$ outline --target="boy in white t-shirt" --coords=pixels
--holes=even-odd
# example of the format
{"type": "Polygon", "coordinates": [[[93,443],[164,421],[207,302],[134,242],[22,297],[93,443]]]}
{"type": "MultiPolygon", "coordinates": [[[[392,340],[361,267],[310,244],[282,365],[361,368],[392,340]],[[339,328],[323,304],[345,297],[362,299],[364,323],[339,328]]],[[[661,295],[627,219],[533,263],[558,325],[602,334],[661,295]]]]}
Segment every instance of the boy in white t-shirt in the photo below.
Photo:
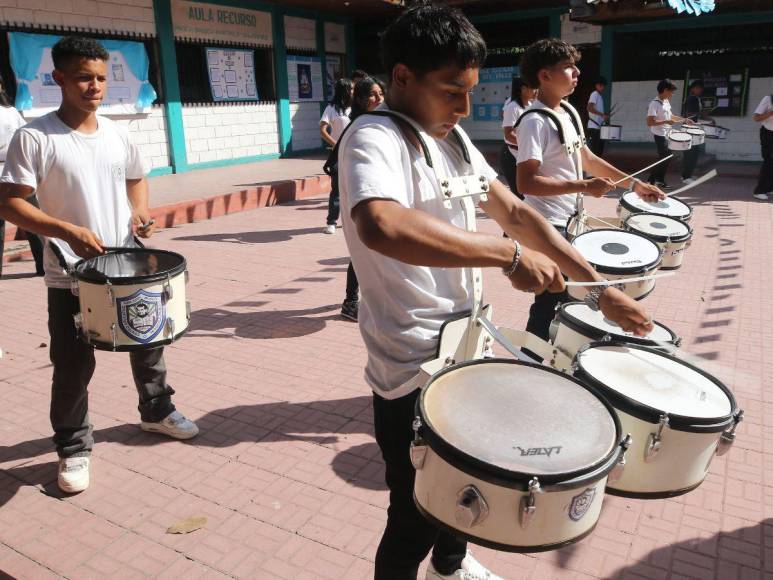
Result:
{"type": "MultiPolygon", "coordinates": [[[[667,133],[670,127],[674,122],[670,100],[677,88],[669,79],[662,79],[657,86],[658,96],[649,103],[647,114],[647,124],[654,138],[659,159],[663,159],[671,154],[667,142],[667,133]]],[[[661,163],[652,169],[648,182],[662,188],[668,188],[664,178],[671,160],[661,163]]]]}
{"type": "Polygon", "coordinates": [[[753,114],[753,118],[755,122],[761,123],[760,132],[761,153],[763,161],[759,176],[758,181],[753,194],[756,199],[763,200],[768,200],[773,193],[773,95],[767,95],[761,101],[753,114]]]}
{"type": "MultiPolygon", "coordinates": [[[[353,87],[353,81],[343,78],[337,80],[334,85],[334,94],[333,98],[325,109],[319,123],[321,137],[330,147],[334,147],[343,132],[350,122],[353,87]]],[[[331,191],[329,195],[329,202],[325,233],[334,235],[340,214],[339,191],[338,192],[337,174],[332,174],[331,179],[331,191]]]]}
{"type": "MultiPolygon", "coordinates": [[[[584,192],[599,198],[614,188],[612,181],[623,179],[626,174],[594,154],[588,147],[583,145],[569,111],[562,106],[562,100],[575,90],[579,73],[577,65],[581,54],[571,45],[558,39],[542,39],[527,48],[520,61],[521,74],[525,81],[539,90],[539,97],[530,109],[546,109],[550,116],[527,111],[522,116],[517,131],[518,144],[518,190],[526,196],[525,201],[549,221],[561,235],[565,235],[565,227],[569,219],[577,210],[577,194],[584,192]],[[560,141],[558,128],[553,118],[559,120],[566,144],[575,144],[580,151],[571,155],[560,141]],[[578,154],[584,171],[597,177],[584,179],[578,165],[578,154]]],[[[567,299],[566,295],[552,292],[537,293],[532,306],[526,330],[544,339],[548,338],[550,324],[557,304],[567,299]]],[[[630,187],[642,197],[650,199],[663,198],[664,194],[655,187],[630,178],[622,183],[621,187],[630,187]]]]}
{"type": "MultiPolygon", "coordinates": [[[[0,216],[50,239],[45,250],[45,280],[48,290],[50,357],[54,367],[50,415],[59,461],[58,485],[63,492],[74,493],[88,488],[93,435],[88,415],[88,385],[95,369],[94,348],[78,339],[73,317],[79,310],[78,298],[70,292],[70,279],[62,262],[69,266],[80,258],[93,258],[104,253],[104,247],[133,247],[133,229],[140,237],[149,237],[154,230],[148,207],[148,193],[138,149],[129,142],[127,133],[110,120],[95,114],[106,92],[108,52],[96,40],[65,36],[53,47],[54,79],[61,89],[62,103],[58,111],[43,116],[18,131],[10,143],[0,186],[0,216]],[[40,210],[23,200],[34,192],[38,194],[40,210]]],[[[142,429],[181,439],[191,438],[199,432],[197,426],[178,412],[171,401],[172,388],[167,385],[163,348],[130,352],[130,361],[138,394],[142,429]]]]}
{"type": "MultiPolygon", "coordinates": [[[[449,531],[442,531],[419,513],[413,500],[415,472],[410,459],[415,404],[422,385],[421,363],[433,357],[442,323],[472,308],[472,292],[468,267],[502,268],[514,287],[523,291],[564,290],[561,270],[578,280],[599,280],[598,274],[539,214],[519,200],[497,179],[485,160],[460,129],[459,135],[468,144],[469,162],[465,161],[451,131],[470,113],[470,95],[486,56],[485,41],[459,10],[422,2],[403,11],[381,36],[382,56],[388,80],[386,103],[376,110],[400,112],[414,120],[437,148],[443,176],[477,174],[489,177],[488,201],[480,205],[510,237],[464,231],[464,216],[458,202],[446,209],[435,172],[428,165],[414,133],[392,119],[364,113],[353,122],[339,142],[339,171],[344,234],[362,287],[359,326],[369,355],[364,377],[372,389],[375,436],[384,458],[386,481],[391,493],[386,528],[375,557],[375,580],[415,579],[421,561],[432,551],[426,578],[496,578],[466,552],[466,542],[449,531]]],[[[640,335],[653,327],[644,308],[611,286],[599,293],[604,315],[640,335]]]]}
{"type": "Polygon", "coordinates": [[[587,105],[588,120],[587,127],[588,146],[595,155],[599,157],[603,157],[604,142],[601,138],[601,133],[600,129],[603,124],[609,120],[609,115],[605,113],[603,94],[607,84],[605,77],[599,77],[594,86],[595,90],[590,95],[587,105]]]}

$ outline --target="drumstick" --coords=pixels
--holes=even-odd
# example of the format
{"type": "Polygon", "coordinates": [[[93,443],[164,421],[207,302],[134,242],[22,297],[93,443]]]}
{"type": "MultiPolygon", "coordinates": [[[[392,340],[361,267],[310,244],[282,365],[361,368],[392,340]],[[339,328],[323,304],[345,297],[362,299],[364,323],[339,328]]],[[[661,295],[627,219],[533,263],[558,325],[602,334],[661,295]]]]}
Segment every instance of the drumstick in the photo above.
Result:
{"type": "Polygon", "coordinates": [[[590,286],[602,286],[607,285],[612,286],[633,282],[644,281],[669,277],[676,275],[676,272],[665,272],[657,274],[647,275],[630,278],[600,281],[566,281],[565,284],[567,287],[590,286]]]}
{"type": "Polygon", "coordinates": [[[616,186],[623,182],[636,176],[672,158],[675,155],[671,154],[666,157],[660,159],[654,163],[636,172],[626,176],[612,183],[612,185],[616,186]]]}
{"type": "Polygon", "coordinates": [[[588,219],[592,219],[605,225],[609,226],[610,228],[617,229],[624,229],[620,227],[605,221],[589,214],[586,214],[588,219]]]}
{"type": "Polygon", "coordinates": [[[147,223],[142,223],[140,224],[139,229],[145,230],[149,228],[151,226],[155,224],[155,220],[151,218],[147,223]]]}
{"type": "Polygon", "coordinates": [[[705,182],[717,176],[717,170],[713,169],[699,178],[692,182],[674,191],[668,193],[665,195],[670,196],[681,193],[705,182]]]}

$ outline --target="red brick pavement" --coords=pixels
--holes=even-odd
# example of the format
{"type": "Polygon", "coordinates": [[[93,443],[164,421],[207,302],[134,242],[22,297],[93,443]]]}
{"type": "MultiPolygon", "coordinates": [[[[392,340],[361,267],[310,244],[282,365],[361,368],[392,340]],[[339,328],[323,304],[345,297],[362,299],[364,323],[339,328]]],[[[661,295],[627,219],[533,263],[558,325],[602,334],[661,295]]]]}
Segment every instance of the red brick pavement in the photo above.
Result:
{"type": "MultiPolygon", "coordinates": [[[[185,577],[303,578],[368,579],[376,546],[385,518],[386,495],[379,453],[373,440],[369,393],[361,378],[365,355],[356,325],[338,318],[347,261],[343,235],[323,236],[325,202],[319,198],[165,229],[153,240],[156,246],[181,252],[188,258],[191,280],[188,291],[194,307],[194,330],[166,352],[178,406],[201,424],[202,434],[191,442],[174,442],[140,432],[127,356],[100,352],[91,391],[91,412],[96,434],[92,487],[83,494],[64,498],[57,491],[47,409],[51,370],[47,358],[44,289],[28,261],[8,265],[0,287],[0,342],[5,350],[0,375],[0,571],[21,578],[185,577]],[[166,535],[167,526],[189,516],[207,516],[206,527],[188,535],[166,535]]],[[[751,200],[749,179],[718,179],[689,198],[695,205],[695,237],[679,275],[661,282],[646,303],[656,317],[683,336],[685,349],[711,358],[718,373],[731,385],[747,414],[734,449],[714,462],[708,479],[699,489],[683,497],[649,502],[608,497],[596,532],[575,546],[539,555],[513,555],[476,548],[478,558],[507,578],[773,579],[773,472],[765,459],[773,453],[773,396],[771,387],[773,322],[770,265],[773,261],[772,205],[751,200]]],[[[511,291],[503,277],[492,271],[486,275],[486,296],[495,306],[495,321],[521,327],[525,321],[529,297],[511,291]]],[[[590,200],[594,214],[609,215],[614,200],[590,200]]],[[[497,231],[491,220],[482,219],[481,229],[497,231]]]]}

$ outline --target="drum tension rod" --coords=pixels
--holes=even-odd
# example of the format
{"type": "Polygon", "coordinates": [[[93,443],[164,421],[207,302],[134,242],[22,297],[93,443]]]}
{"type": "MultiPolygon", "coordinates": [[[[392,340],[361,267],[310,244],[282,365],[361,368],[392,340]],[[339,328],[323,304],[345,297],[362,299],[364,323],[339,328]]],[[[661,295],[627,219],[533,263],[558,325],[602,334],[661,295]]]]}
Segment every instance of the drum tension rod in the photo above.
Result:
{"type": "Polygon", "coordinates": [[[743,419],[744,411],[740,410],[736,416],[732,426],[728,431],[724,431],[721,436],[717,446],[716,453],[719,456],[723,455],[728,451],[735,441],[735,431],[738,425],[743,419]]]}
{"type": "Polygon", "coordinates": [[[414,433],[414,437],[410,447],[410,456],[413,467],[417,470],[421,469],[423,467],[428,448],[425,442],[419,433],[423,423],[419,417],[415,417],[412,426],[414,433]]]}
{"type": "Polygon", "coordinates": [[[632,443],[632,437],[629,432],[620,444],[621,452],[620,458],[609,474],[608,479],[608,483],[612,483],[619,480],[621,478],[626,466],[626,458],[625,456],[632,443]]]}
{"type": "Polygon", "coordinates": [[[661,414],[656,434],[649,434],[648,443],[645,449],[645,454],[644,458],[645,462],[649,462],[654,461],[661,448],[662,436],[663,429],[669,425],[669,417],[665,414],[661,414]]]}
{"type": "Polygon", "coordinates": [[[536,494],[542,492],[538,477],[535,477],[530,480],[528,486],[528,495],[523,497],[521,500],[520,519],[520,524],[523,529],[527,528],[531,522],[536,512],[536,494]]]}

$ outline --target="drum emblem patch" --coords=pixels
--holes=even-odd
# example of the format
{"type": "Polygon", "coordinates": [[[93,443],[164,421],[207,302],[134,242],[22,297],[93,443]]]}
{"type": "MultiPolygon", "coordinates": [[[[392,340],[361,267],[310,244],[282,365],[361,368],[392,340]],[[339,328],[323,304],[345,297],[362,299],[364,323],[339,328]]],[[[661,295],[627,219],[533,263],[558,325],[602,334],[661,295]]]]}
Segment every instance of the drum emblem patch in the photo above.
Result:
{"type": "Polygon", "coordinates": [[[569,516],[572,521],[579,521],[588,511],[592,503],[596,493],[596,487],[592,488],[588,488],[578,495],[573,497],[569,509],[569,516]]]}
{"type": "Polygon", "coordinates": [[[118,322],[120,329],[129,337],[140,343],[147,343],[154,339],[162,329],[166,320],[165,306],[162,297],[162,293],[149,292],[145,290],[139,290],[129,296],[121,298],[117,298],[118,322]]]}

